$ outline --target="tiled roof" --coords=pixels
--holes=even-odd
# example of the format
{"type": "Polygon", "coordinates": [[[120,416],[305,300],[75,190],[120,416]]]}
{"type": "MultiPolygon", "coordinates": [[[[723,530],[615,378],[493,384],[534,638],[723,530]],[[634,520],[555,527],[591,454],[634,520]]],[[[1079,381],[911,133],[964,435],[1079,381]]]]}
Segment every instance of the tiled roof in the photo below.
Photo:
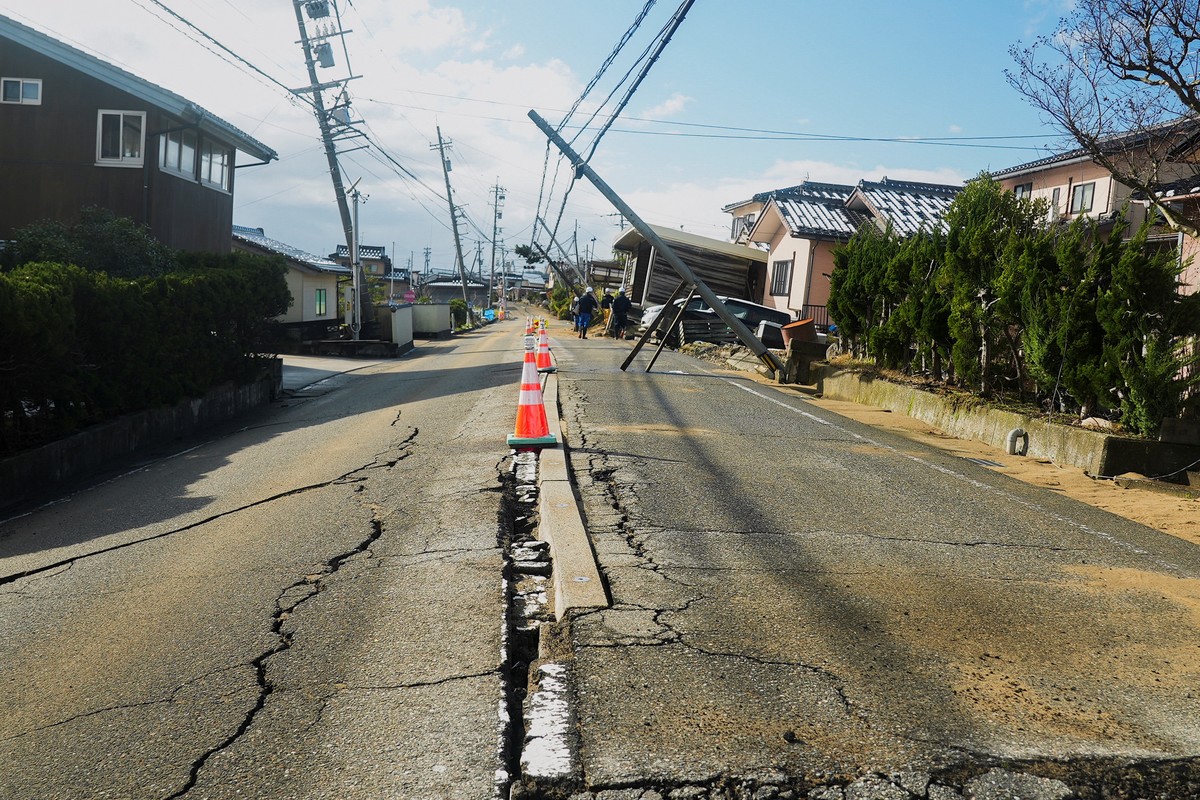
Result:
{"type": "MultiPolygon", "coordinates": [[[[385,247],[381,246],[360,245],[358,247],[359,257],[365,259],[371,259],[382,260],[385,256],[385,247]]],[[[348,245],[339,244],[333,257],[349,259],[350,253],[348,245]]]]}
{"type": "MultiPolygon", "coordinates": [[[[1168,199],[1195,195],[1200,194],[1200,176],[1193,175],[1176,181],[1159,185],[1156,192],[1160,196],[1168,199]]],[[[1133,199],[1144,199],[1144,195],[1140,192],[1134,192],[1133,199]]]]}
{"type": "Polygon", "coordinates": [[[954,199],[963,187],[947,185],[891,180],[885,177],[880,182],[860,181],[847,205],[850,208],[866,212],[886,224],[890,224],[895,232],[902,236],[909,236],[942,224],[942,218],[954,199]]]}
{"type": "MultiPolygon", "coordinates": [[[[1143,130],[1110,136],[1100,142],[1101,150],[1108,152],[1116,152],[1126,148],[1138,147],[1157,137],[1182,135],[1182,139],[1172,147],[1172,153],[1179,153],[1192,147],[1197,136],[1200,132],[1200,122],[1191,118],[1183,118],[1170,120],[1143,130]]],[[[1049,166],[1092,158],[1084,148],[1074,148],[1058,154],[993,172],[991,177],[1005,177],[1043,169],[1049,166]]]]}
{"type": "Polygon", "coordinates": [[[727,212],[749,202],[765,203],[772,199],[781,199],[788,198],[795,199],[804,198],[838,200],[844,200],[849,197],[854,190],[853,186],[837,184],[815,182],[806,180],[800,184],[788,187],[773,189],[753,195],[751,199],[736,202],[725,206],[722,210],[727,212]]]}
{"type": "Polygon", "coordinates": [[[7,39],[128,93],[187,122],[195,124],[200,130],[219,137],[225,142],[250,155],[265,161],[276,159],[277,153],[241,130],[177,94],[9,18],[0,14],[0,39],[7,39]]]}
{"type": "Polygon", "coordinates": [[[263,250],[280,255],[322,272],[351,275],[350,268],[323,257],[314,255],[266,236],[263,228],[253,228],[233,225],[233,238],[254,245],[263,250]]]}
{"type": "Polygon", "coordinates": [[[791,198],[775,199],[775,205],[792,235],[808,238],[834,239],[848,241],[868,218],[859,212],[846,207],[841,199],[825,201],[804,197],[796,199],[791,198]]]}
{"type": "Polygon", "coordinates": [[[793,186],[756,194],[752,199],[757,202],[765,202],[772,198],[779,199],[812,199],[845,200],[853,193],[854,187],[847,185],[815,182],[806,180],[800,184],[793,186]]]}

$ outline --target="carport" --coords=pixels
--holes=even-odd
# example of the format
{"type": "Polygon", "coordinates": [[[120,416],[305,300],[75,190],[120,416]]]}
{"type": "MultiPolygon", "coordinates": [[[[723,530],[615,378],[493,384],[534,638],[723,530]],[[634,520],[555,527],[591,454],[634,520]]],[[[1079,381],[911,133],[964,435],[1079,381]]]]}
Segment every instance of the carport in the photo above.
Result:
{"type": "MultiPolygon", "coordinates": [[[[662,226],[650,225],[650,227],[715,294],[762,303],[768,254],[763,251],[662,226]]],[[[622,232],[613,245],[613,249],[631,254],[631,268],[626,271],[630,298],[634,304],[643,307],[667,302],[680,283],[680,276],[650,242],[635,227],[622,232]]]]}

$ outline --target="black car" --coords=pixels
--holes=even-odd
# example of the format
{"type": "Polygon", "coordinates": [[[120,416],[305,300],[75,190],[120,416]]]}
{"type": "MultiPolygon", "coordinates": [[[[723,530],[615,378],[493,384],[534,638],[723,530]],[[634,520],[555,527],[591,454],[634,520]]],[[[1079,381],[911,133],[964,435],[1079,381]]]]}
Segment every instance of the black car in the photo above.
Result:
{"type": "MultiPolygon", "coordinates": [[[[793,317],[787,312],[736,298],[720,297],[727,310],[741,321],[769,347],[779,348],[783,346],[781,326],[793,321],[793,317]]],[[[690,341],[728,341],[733,334],[727,326],[714,324],[721,321],[713,309],[701,298],[693,297],[688,303],[680,320],[687,322],[710,322],[710,332],[706,334],[703,326],[688,326],[690,335],[684,337],[690,341]]],[[[639,332],[644,332],[664,309],[664,305],[647,307],[640,323],[639,332]]],[[[677,346],[679,339],[679,330],[667,331],[666,337],[668,345],[677,346]]],[[[668,312],[673,320],[683,300],[679,299],[668,312]]]]}

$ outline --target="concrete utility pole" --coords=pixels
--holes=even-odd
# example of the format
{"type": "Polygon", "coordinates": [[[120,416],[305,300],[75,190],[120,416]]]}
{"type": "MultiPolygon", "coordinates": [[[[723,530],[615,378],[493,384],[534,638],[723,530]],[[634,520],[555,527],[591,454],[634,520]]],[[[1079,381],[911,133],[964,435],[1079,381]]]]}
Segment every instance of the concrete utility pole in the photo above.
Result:
{"type": "Polygon", "coordinates": [[[352,228],[350,251],[350,258],[353,278],[354,314],[352,318],[351,327],[352,336],[354,340],[359,340],[363,322],[362,311],[365,304],[361,301],[364,285],[362,279],[361,261],[359,255],[359,241],[358,210],[361,202],[365,202],[365,198],[356,188],[352,187],[350,192],[353,203],[352,228]]]}
{"type": "Polygon", "coordinates": [[[741,321],[727,310],[724,304],[706,284],[701,281],[660,236],[625,203],[543,118],[531,109],[527,115],[570,161],[575,171],[575,178],[587,177],[594,187],[611,202],[622,214],[662,255],[684,281],[694,286],[695,290],[730,328],[741,342],[747,346],[762,362],[778,376],[783,375],[784,366],[741,321]]]}
{"type": "MultiPolygon", "coordinates": [[[[354,251],[354,225],[338,159],[337,141],[362,136],[350,118],[350,101],[346,87],[349,82],[359,77],[349,73],[348,57],[343,40],[343,53],[347,59],[347,77],[326,82],[320,81],[316,66],[333,67],[334,61],[331,42],[350,33],[340,29],[340,14],[334,1],[314,3],[303,0],[292,0],[310,84],[306,88],[293,90],[296,95],[309,94],[320,131],[348,251],[354,251]],[[314,32],[310,35],[304,12],[305,8],[314,26],[314,32]],[[326,91],[335,95],[332,106],[326,103],[326,91]],[[330,18],[330,8],[335,14],[330,18]]],[[[354,316],[361,322],[365,303],[356,290],[353,300],[358,309],[354,316]]],[[[361,274],[361,265],[352,264],[357,284],[365,284],[365,275],[361,274]]]]}
{"type": "Polygon", "coordinates": [[[436,145],[430,145],[431,149],[437,149],[441,158],[456,254],[457,265],[462,284],[462,296],[467,308],[468,320],[473,323],[474,319],[467,293],[467,281],[458,222],[457,210],[453,201],[451,185],[449,177],[450,163],[445,153],[446,149],[453,143],[443,139],[439,126],[437,126],[438,141],[436,145]]]}
{"type": "MultiPolygon", "coordinates": [[[[491,241],[491,282],[489,286],[489,303],[495,283],[496,251],[499,235],[502,230],[499,225],[499,221],[502,217],[502,205],[505,199],[505,190],[497,183],[493,188],[493,233],[491,241]]],[[[497,301],[502,315],[505,309],[505,300],[503,292],[504,277],[502,264],[502,291],[497,301]]]]}
{"type": "MultiPolygon", "coordinates": [[[[547,234],[551,242],[558,250],[561,254],[565,263],[570,264],[571,259],[570,255],[566,250],[557,240],[553,232],[544,220],[539,216],[535,218],[535,222],[540,223],[547,234]]],[[[552,267],[569,285],[577,282],[586,287],[586,278],[576,265],[574,268],[576,273],[575,279],[572,279],[565,275],[554,263],[544,249],[539,247],[546,256],[552,267]]]]}

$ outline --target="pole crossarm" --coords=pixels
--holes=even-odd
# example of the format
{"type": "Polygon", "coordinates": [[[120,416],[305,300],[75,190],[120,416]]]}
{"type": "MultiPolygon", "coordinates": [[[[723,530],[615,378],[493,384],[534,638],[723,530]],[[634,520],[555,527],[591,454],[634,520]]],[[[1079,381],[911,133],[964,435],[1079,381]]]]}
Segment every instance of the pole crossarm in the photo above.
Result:
{"type": "Polygon", "coordinates": [[[778,376],[784,375],[784,366],[778,359],[746,326],[742,321],[728,311],[724,304],[706,284],[696,276],[667,243],[609,187],[578,153],[535,111],[529,110],[528,116],[569,160],[575,172],[576,178],[586,177],[656,249],[675,270],[682,280],[694,286],[696,291],[747,348],[778,376]]]}

